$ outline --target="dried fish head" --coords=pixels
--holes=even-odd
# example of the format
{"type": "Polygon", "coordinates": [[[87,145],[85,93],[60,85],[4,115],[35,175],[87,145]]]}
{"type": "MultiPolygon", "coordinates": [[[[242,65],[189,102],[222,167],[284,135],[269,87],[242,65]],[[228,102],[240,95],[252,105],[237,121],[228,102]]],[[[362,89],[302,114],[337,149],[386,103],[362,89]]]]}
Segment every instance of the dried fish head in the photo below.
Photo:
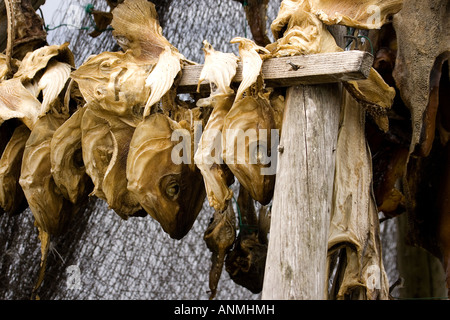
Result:
{"type": "Polygon", "coordinates": [[[132,55],[142,60],[150,61],[153,65],[168,45],[171,50],[176,50],[162,34],[162,29],[159,23],[157,12],[153,3],[145,0],[126,0],[112,11],[113,17],[111,25],[114,30],[113,35],[118,43],[124,51],[130,50],[132,55]]]}
{"type": "Polygon", "coordinates": [[[107,199],[102,189],[104,176],[113,156],[114,148],[114,143],[109,122],[99,115],[94,110],[87,108],[84,113],[81,124],[82,138],[82,157],[86,172],[90,177],[94,185],[94,189],[91,194],[103,199],[107,199]]]}
{"type": "Polygon", "coordinates": [[[223,151],[222,155],[225,162],[238,180],[250,193],[253,198],[263,204],[267,204],[272,199],[275,181],[275,174],[266,174],[265,172],[272,164],[272,138],[272,129],[276,129],[275,117],[273,109],[267,97],[258,95],[256,97],[252,96],[245,97],[234,104],[226,116],[224,122],[222,140],[223,151]]]}
{"type": "Polygon", "coordinates": [[[205,194],[203,180],[200,172],[193,163],[193,148],[191,132],[163,114],[154,113],[137,126],[130,144],[126,170],[127,170],[128,189],[135,194],[139,202],[149,215],[158,221],[165,232],[175,239],[180,239],[185,236],[192,226],[202,206],[205,194]],[[187,147],[182,150],[185,161],[174,161],[172,155],[176,146],[187,147]],[[184,141],[180,144],[176,141],[172,141],[172,136],[174,132],[180,133],[184,141]]]}
{"type": "Polygon", "coordinates": [[[228,186],[234,182],[234,178],[227,166],[223,164],[221,138],[224,119],[232,106],[235,98],[234,92],[230,87],[231,81],[236,73],[238,58],[233,54],[215,51],[209,43],[205,39],[204,43],[205,63],[199,80],[199,84],[204,80],[210,83],[211,89],[210,97],[198,101],[196,106],[211,106],[213,110],[205,127],[199,142],[197,150],[194,157],[196,166],[200,169],[204,179],[209,204],[217,211],[221,211],[225,210],[228,202],[232,196],[232,191],[228,186]]]}
{"type": "Polygon", "coordinates": [[[144,104],[148,97],[150,91],[145,88],[145,80],[153,66],[150,64],[138,64],[136,60],[129,54],[121,52],[102,52],[104,53],[91,57],[81,66],[76,71],[72,72],[72,78],[76,81],[83,96],[88,103],[93,102],[98,103],[102,106],[104,110],[118,116],[125,117],[137,117],[136,112],[133,107],[137,105],[144,104]]]}
{"type": "Polygon", "coordinates": [[[57,114],[49,113],[38,120],[27,141],[24,151],[19,182],[23,190],[38,227],[49,234],[54,235],[60,233],[62,229],[71,218],[74,211],[70,210],[66,210],[70,204],[62,195],[55,183],[51,174],[50,147],[51,139],[56,129],[64,122],[65,118],[57,114]]]}

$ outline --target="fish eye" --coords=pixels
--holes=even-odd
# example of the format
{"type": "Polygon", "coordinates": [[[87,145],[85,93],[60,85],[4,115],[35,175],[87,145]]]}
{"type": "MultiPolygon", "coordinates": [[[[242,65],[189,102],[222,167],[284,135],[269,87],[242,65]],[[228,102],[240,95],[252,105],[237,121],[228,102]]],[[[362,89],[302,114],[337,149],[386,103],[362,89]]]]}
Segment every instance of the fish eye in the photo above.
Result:
{"type": "Polygon", "coordinates": [[[100,64],[100,68],[102,71],[106,71],[110,69],[111,68],[111,64],[110,61],[105,61],[100,64]]]}
{"type": "Polygon", "coordinates": [[[166,193],[169,197],[174,198],[178,195],[180,191],[180,187],[178,183],[174,182],[173,182],[169,184],[166,189],[166,193]]]}

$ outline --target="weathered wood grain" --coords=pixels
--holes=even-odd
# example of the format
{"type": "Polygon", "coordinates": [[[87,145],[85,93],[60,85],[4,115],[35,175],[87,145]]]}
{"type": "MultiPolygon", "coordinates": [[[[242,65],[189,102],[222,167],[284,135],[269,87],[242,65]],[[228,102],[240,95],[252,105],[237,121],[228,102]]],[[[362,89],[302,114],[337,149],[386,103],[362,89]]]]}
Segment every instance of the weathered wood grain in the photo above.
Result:
{"type": "MultiPolygon", "coordinates": [[[[326,53],[310,55],[275,58],[265,60],[262,67],[262,74],[267,87],[287,87],[305,84],[314,84],[331,83],[343,81],[363,79],[367,78],[373,61],[373,56],[368,52],[355,50],[333,53],[326,53]]],[[[203,65],[189,65],[184,67],[183,72],[177,91],[181,93],[196,92],[198,81],[203,65]]],[[[239,83],[242,79],[242,64],[239,63],[236,75],[233,80],[234,83],[239,83]]],[[[200,89],[206,91],[210,89],[208,82],[203,82],[200,89]]]]}
{"type": "Polygon", "coordinates": [[[288,88],[277,166],[277,179],[273,202],[269,243],[262,297],[264,299],[325,299],[327,244],[332,200],[333,180],[335,164],[335,150],[337,141],[342,88],[339,83],[330,84],[299,86],[288,88]]]}

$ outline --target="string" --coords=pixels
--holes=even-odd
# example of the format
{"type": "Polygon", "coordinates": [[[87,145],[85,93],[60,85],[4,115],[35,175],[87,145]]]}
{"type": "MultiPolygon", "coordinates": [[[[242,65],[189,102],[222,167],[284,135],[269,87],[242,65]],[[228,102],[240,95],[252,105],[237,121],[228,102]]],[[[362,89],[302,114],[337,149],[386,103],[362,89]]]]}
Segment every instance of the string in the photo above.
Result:
{"type": "MultiPolygon", "coordinates": [[[[88,31],[92,28],[96,31],[101,32],[114,30],[110,27],[103,30],[98,29],[93,18],[93,13],[94,5],[92,4],[88,4],[84,7],[86,14],[90,15],[89,16],[92,24],[89,26],[84,26],[80,27],[75,25],[64,23],[61,24],[53,27],[50,27],[50,25],[44,25],[44,29],[48,32],[48,31],[52,31],[59,28],[64,27],[72,27],[77,29],[78,30],[84,30],[88,31]]],[[[42,11],[40,9],[41,17],[44,19],[42,11]]]]}
{"type": "Polygon", "coordinates": [[[258,231],[258,227],[254,225],[243,224],[242,222],[242,218],[240,208],[234,196],[232,196],[233,199],[236,205],[238,214],[239,222],[239,226],[240,232],[245,229],[249,231],[258,231]]]}
{"type": "Polygon", "coordinates": [[[244,12],[244,24],[243,22],[244,30],[244,37],[247,38],[247,22],[245,16],[245,7],[248,6],[248,0],[244,0],[243,2],[244,12]]]}

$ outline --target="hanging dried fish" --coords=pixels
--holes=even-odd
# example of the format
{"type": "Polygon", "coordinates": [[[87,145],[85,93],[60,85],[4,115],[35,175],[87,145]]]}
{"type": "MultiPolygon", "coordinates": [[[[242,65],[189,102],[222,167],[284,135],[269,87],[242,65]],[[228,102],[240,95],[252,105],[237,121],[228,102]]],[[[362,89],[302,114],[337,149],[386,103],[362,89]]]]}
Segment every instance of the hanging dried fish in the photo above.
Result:
{"type": "Polygon", "coordinates": [[[149,62],[155,66],[146,79],[145,84],[146,89],[150,89],[150,95],[146,103],[143,116],[146,117],[150,114],[151,108],[157,102],[167,93],[174,83],[176,77],[181,71],[183,64],[187,62],[185,58],[178,51],[162,34],[162,29],[159,24],[157,13],[154,4],[145,0],[127,0],[113,9],[113,20],[111,25],[114,29],[113,34],[117,41],[121,47],[139,60],[149,62]]]}
{"type": "MultiPolygon", "coordinates": [[[[286,56],[298,54],[308,54],[344,51],[336,43],[333,37],[326,27],[324,23],[330,24],[339,23],[350,27],[354,26],[372,29],[379,28],[380,24],[385,22],[388,17],[401,9],[402,1],[389,1],[382,4],[378,1],[366,1],[361,5],[367,10],[361,10],[360,6],[352,3],[322,0],[283,0],[279,14],[270,27],[277,41],[268,46],[272,56],[286,56]],[[377,21],[373,22],[368,14],[370,8],[376,8],[377,21]],[[332,19],[328,19],[331,14],[337,15],[332,19]]],[[[372,68],[368,79],[344,82],[345,87],[352,95],[356,99],[365,106],[382,131],[388,131],[389,124],[387,113],[393,103],[395,95],[395,89],[386,84],[376,70],[372,68]]]]}
{"type": "Polygon", "coordinates": [[[255,45],[250,39],[236,38],[231,41],[239,44],[239,52],[243,65],[243,80],[239,87],[234,104],[224,119],[222,139],[223,159],[238,180],[251,194],[253,198],[263,204],[267,204],[272,199],[275,181],[275,172],[267,172],[263,170],[270,167],[271,163],[273,130],[282,129],[276,127],[275,114],[269,99],[271,92],[262,88],[263,82],[261,74],[262,59],[258,52],[266,53],[266,50],[255,45]]]}
{"type": "Polygon", "coordinates": [[[5,148],[1,156],[0,163],[0,207],[6,212],[13,214],[18,213],[26,205],[24,194],[19,183],[23,154],[26,142],[30,135],[30,130],[23,124],[17,127],[5,148]]]}
{"type": "Polygon", "coordinates": [[[61,193],[55,183],[51,173],[50,150],[50,145],[52,137],[56,129],[63,124],[66,119],[65,117],[54,113],[49,113],[38,120],[27,141],[24,151],[20,178],[19,182],[23,190],[38,227],[50,235],[55,235],[60,233],[65,224],[71,217],[70,211],[64,211],[64,207],[68,201],[63,198],[61,193]]]}
{"type": "Polygon", "coordinates": [[[267,207],[262,207],[259,213],[259,219],[256,213],[254,202],[247,190],[241,186],[239,192],[239,196],[237,202],[240,215],[240,231],[233,248],[228,254],[225,261],[227,271],[234,282],[248,289],[254,293],[258,293],[262,291],[268,245],[267,235],[270,227],[270,212],[267,207]]]}
{"type": "Polygon", "coordinates": [[[232,196],[232,192],[228,185],[233,184],[234,178],[227,166],[223,164],[222,155],[222,130],[224,120],[232,105],[235,98],[234,92],[230,87],[231,81],[236,73],[238,57],[231,53],[224,53],[214,50],[210,44],[205,40],[203,49],[205,53],[205,63],[199,79],[199,86],[202,81],[207,80],[211,86],[211,93],[209,97],[202,99],[197,102],[197,106],[212,106],[213,110],[204,129],[194,159],[203,176],[209,203],[216,211],[223,211],[232,196]]]}
{"type": "Polygon", "coordinates": [[[336,150],[336,169],[333,195],[334,203],[332,208],[328,244],[329,259],[336,250],[343,248],[345,259],[340,260],[340,270],[334,280],[335,288],[329,298],[336,299],[354,298],[361,299],[388,299],[389,289],[389,282],[383,265],[379,235],[379,228],[378,213],[372,191],[372,175],[371,157],[364,134],[365,116],[364,111],[355,99],[351,97],[348,93],[344,93],[343,113],[336,150]]]}
{"type": "Polygon", "coordinates": [[[217,287],[222,271],[226,254],[228,253],[234,242],[236,237],[236,223],[234,211],[229,199],[229,202],[225,211],[219,211],[215,210],[212,220],[204,234],[204,240],[209,250],[212,252],[211,259],[212,264],[209,276],[209,287],[211,291],[209,299],[213,299],[217,292],[217,287]]]}
{"type": "MultiPolygon", "coordinates": [[[[34,125],[38,118],[44,115],[53,107],[59,108],[58,98],[69,78],[70,72],[73,65],[73,56],[67,44],[60,45],[47,46],[40,48],[26,54],[13,78],[0,83],[0,123],[9,119],[18,118],[32,130],[34,125]],[[37,99],[42,91],[42,100],[37,99]]],[[[54,110],[58,113],[62,110],[54,110]]]]}
{"type": "Polygon", "coordinates": [[[189,126],[184,127],[179,123],[172,120],[163,114],[157,113],[151,115],[138,125],[131,140],[126,168],[128,184],[128,189],[135,195],[139,202],[149,215],[160,223],[164,231],[175,239],[180,239],[185,236],[192,226],[202,207],[205,191],[202,177],[200,172],[193,163],[193,137],[189,126]],[[181,144],[172,138],[174,132],[183,138],[181,144]],[[183,154],[180,160],[178,156],[175,146],[180,146],[183,154]]]}

